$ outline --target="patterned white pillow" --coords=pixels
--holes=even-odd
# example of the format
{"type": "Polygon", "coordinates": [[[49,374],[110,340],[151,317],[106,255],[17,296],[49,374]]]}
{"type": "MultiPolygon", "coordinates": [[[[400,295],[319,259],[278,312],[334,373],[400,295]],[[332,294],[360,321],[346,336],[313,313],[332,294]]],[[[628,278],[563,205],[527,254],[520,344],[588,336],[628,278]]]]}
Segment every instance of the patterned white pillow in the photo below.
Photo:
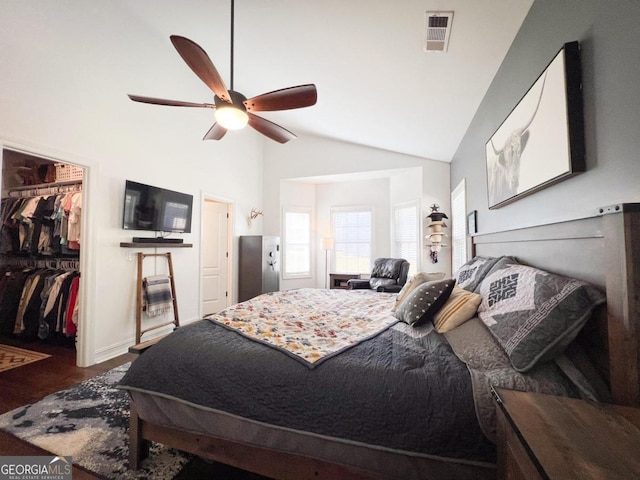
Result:
{"type": "Polygon", "coordinates": [[[453,275],[456,280],[458,286],[468,291],[473,292],[496,262],[498,261],[499,257],[493,257],[477,256],[460,267],[453,275]]]}
{"type": "Polygon", "coordinates": [[[550,360],[561,353],[574,338],[589,318],[594,308],[605,302],[606,298],[602,292],[587,283],[553,274],[529,266],[509,264],[496,264],[480,284],[481,303],[478,309],[479,316],[506,352],[514,368],[522,373],[528,371],[538,363],[550,360]]]}

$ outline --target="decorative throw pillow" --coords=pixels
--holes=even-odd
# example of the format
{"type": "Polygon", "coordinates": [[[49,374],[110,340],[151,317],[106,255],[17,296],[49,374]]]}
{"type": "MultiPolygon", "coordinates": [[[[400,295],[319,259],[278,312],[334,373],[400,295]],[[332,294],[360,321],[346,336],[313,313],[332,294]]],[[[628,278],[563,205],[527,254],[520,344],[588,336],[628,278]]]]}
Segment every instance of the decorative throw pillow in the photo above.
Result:
{"type": "Polygon", "coordinates": [[[405,298],[395,311],[396,318],[409,324],[414,326],[418,326],[428,320],[432,319],[434,315],[447,300],[455,284],[454,279],[446,279],[440,281],[426,282],[419,285],[405,298]]]}
{"type": "Polygon", "coordinates": [[[407,282],[405,284],[397,295],[395,304],[393,308],[392,307],[392,312],[395,312],[397,308],[400,304],[415,288],[421,284],[426,282],[440,280],[445,277],[445,272],[426,273],[428,272],[419,272],[414,276],[407,282]]]}
{"type": "Polygon", "coordinates": [[[438,333],[443,333],[453,329],[467,321],[475,316],[482,299],[481,295],[467,291],[455,285],[451,295],[442,307],[434,316],[433,322],[438,333]]]}
{"type": "Polygon", "coordinates": [[[499,259],[499,257],[493,257],[477,256],[460,267],[453,275],[453,277],[456,281],[458,286],[468,291],[473,292],[493,266],[499,259]]]}
{"type": "Polygon", "coordinates": [[[560,354],[575,337],[586,322],[595,307],[605,302],[606,298],[602,292],[590,285],[580,281],[556,275],[528,266],[508,264],[495,266],[482,282],[480,286],[482,301],[478,310],[479,316],[506,352],[514,368],[522,373],[528,371],[537,364],[551,359],[560,354]]]}

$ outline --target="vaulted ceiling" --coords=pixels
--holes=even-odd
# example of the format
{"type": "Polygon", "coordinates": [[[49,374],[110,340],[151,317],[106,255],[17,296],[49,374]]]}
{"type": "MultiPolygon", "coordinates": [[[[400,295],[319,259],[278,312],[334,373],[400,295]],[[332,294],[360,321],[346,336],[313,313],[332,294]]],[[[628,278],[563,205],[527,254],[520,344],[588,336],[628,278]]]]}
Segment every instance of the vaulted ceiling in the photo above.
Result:
{"type": "MultiPolygon", "coordinates": [[[[442,161],[450,161],[490,83],[531,5],[532,0],[416,0],[373,1],[369,0],[235,0],[235,88],[249,97],[279,88],[306,83],[316,83],[319,102],[311,108],[263,115],[300,135],[306,133],[442,161]],[[426,11],[454,11],[448,52],[443,53],[424,52],[426,11]]],[[[175,96],[190,101],[211,101],[210,91],[195,77],[182,88],[167,92],[154,88],[153,78],[158,75],[184,75],[187,69],[169,42],[168,36],[175,33],[191,38],[205,49],[225,80],[229,82],[230,0],[213,0],[206,2],[175,2],[163,1],[120,1],[121,6],[130,12],[131,19],[155,30],[166,51],[164,65],[144,69],[148,77],[131,86],[138,93],[175,96]]]]}
{"type": "MultiPolygon", "coordinates": [[[[318,90],[318,103],[313,107],[297,110],[268,113],[262,115],[301,136],[309,134],[442,161],[450,161],[533,1],[527,0],[235,0],[235,49],[234,88],[249,97],[284,87],[314,82],[318,90]],[[423,51],[426,11],[454,11],[449,47],[447,53],[427,53],[423,51]]],[[[190,71],[173,47],[168,37],[174,33],[190,38],[204,48],[227,83],[230,75],[230,0],[113,0],[98,2],[61,1],[40,3],[30,14],[48,27],[20,34],[41,36],[46,43],[46,35],[68,36],[64,52],[51,52],[52,68],[56,62],[55,55],[78,55],[77,68],[91,75],[91,62],[107,66],[113,81],[106,79],[99,85],[102,95],[124,96],[128,93],[195,102],[213,102],[212,92],[190,71]]],[[[137,104],[139,109],[157,109],[153,115],[166,119],[192,114],[175,108],[137,104]]],[[[193,132],[193,141],[199,141],[213,122],[204,118],[201,129],[193,132]]],[[[16,0],[0,0],[7,7],[16,0]]],[[[80,85],[82,78],[73,78],[80,85]]]]}

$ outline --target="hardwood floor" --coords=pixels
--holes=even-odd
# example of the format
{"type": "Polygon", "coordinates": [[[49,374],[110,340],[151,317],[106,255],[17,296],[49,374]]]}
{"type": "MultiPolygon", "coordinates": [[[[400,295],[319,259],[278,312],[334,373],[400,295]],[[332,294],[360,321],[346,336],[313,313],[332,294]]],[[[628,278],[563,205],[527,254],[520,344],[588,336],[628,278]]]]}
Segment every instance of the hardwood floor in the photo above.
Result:
{"type": "MultiPolygon", "coordinates": [[[[76,351],[72,348],[48,345],[37,342],[28,343],[24,342],[16,342],[10,339],[0,339],[0,343],[7,344],[26,349],[50,354],[51,357],[29,364],[2,372],[0,372],[0,415],[26,404],[36,402],[45,396],[78,383],[134,359],[135,355],[125,354],[100,364],[85,368],[76,367],[76,351]]],[[[50,453],[22,441],[11,435],[0,431],[0,456],[15,455],[47,455],[50,453]]],[[[98,478],[74,466],[73,476],[74,480],[94,479],[98,478]]]]}

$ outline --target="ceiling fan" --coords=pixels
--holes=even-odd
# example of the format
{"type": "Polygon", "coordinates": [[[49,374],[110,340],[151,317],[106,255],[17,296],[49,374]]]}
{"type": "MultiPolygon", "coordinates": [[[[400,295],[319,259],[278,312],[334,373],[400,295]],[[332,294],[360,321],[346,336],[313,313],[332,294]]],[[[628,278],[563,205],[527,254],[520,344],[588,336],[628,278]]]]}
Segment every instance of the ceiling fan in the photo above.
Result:
{"type": "Polygon", "coordinates": [[[157,105],[208,108],[215,109],[215,117],[216,121],[203,138],[203,140],[221,140],[228,130],[239,129],[248,125],[264,135],[280,143],[285,143],[297,136],[292,132],[252,112],[275,111],[301,108],[314,105],[317,100],[317,91],[314,84],[307,84],[280,89],[259,95],[248,99],[241,93],[233,90],[234,8],[234,0],[231,0],[231,62],[230,89],[227,89],[220,75],[205,51],[197,44],[187,38],[176,35],[170,36],[171,42],[183,59],[191,69],[214,93],[214,103],[197,103],[148,97],[128,94],[129,98],[133,101],[157,105]]]}

